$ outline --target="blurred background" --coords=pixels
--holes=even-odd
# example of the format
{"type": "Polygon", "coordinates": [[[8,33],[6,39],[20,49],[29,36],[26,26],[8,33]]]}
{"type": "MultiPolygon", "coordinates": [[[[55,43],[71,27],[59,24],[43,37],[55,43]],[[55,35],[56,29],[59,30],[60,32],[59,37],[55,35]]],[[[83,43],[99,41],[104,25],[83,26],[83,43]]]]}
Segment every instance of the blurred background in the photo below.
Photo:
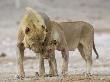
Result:
{"type": "MultiPolygon", "coordinates": [[[[99,61],[98,62],[94,61],[94,67],[93,72],[97,74],[109,74],[110,62],[110,0],[0,0],[0,72],[16,72],[16,32],[18,28],[19,24],[22,19],[22,18],[26,13],[26,12],[25,8],[28,6],[33,8],[39,11],[41,11],[45,13],[49,16],[51,20],[60,21],[84,21],[88,22],[94,26],[95,30],[95,41],[96,47],[99,53],[100,57],[99,61]],[[97,69],[101,68],[100,69],[100,70],[97,69]],[[13,71],[11,70],[12,68],[13,70],[13,71]]],[[[84,62],[79,54],[80,53],[76,50],[75,52],[70,52],[70,61],[69,68],[70,72],[72,71],[80,73],[80,72],[84,71],[85,67],[85,62],[84,62]],[[82,62],[80,61],[83,61],[83,64],[81,64],[82,62]],[[74,59],[74,60],[71,59],[75,58],[74,59]]],[[[27,69],[29,73],[29,70],[32,71],[38,68],[35,63],[36,62],[38,61],[34,60],[26,60],[24,64],[26,64],[26,71],[27,69]]],[[[28,51],[24,53],[28,54],[25,56],[33,56],[30,58],[34,59],[35,55],[31,55],[35,53],[33,53],[27,50],[28,51]]],[[[56,55],[58,62],[61,56],[62,55],[56,55]]],[[[95,55],[93,52],[93,60],[95,59],[95,55]]],[[[56,54],[60,54],[60,52],[56,51],[56,54]]],[[[58,66],[61,70],[61,65],[59,65],[58,66]]],[[[46,67],[48,70],[47,64],[46,67]]]]}

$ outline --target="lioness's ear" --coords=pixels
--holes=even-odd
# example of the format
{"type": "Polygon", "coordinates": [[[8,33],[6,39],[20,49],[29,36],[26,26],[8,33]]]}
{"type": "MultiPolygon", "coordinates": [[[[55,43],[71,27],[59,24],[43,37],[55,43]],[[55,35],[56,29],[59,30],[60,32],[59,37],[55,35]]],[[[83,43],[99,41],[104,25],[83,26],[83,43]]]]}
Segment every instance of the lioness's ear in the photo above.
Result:
{"type": "Polygon", "coordinates": [[[58,41],[54,40],[53,39],[52,44],[56,45],[58,43],[56,42],[58,41]]]}
{"type": "Polygon", "coordinates": [[[25,31],[25,35],[26,33],[27,35],[30,30],[30,28],[26,27],[25,31]]]}
{"type": "Polygon", "coordinates": [[[54,39],[53,42],[56,46],[57,42],[56,39],[55,41],[54,39]]]}

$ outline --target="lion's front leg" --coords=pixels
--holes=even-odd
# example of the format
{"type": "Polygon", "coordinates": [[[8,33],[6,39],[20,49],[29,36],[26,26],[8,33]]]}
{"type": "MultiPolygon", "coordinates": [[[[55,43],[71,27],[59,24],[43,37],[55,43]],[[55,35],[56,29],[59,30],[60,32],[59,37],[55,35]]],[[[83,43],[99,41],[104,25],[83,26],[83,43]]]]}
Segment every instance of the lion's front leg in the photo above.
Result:
{"type": "Polygon", "coordinates": [[[17,78],[19,79],[23,79],[25,76],[23,64],[24,52],[24,46],[21,42],[21,44],[18,44],[17,47],[17,58],[18,64],[17,62],[18,66],[18,73],[17,78]]]}
{"type": "Polygon", "coordinates": [[[62,53],[63,62],[62,67],[62,73],[63,75],[67,74],[68,70],[68,66],[69,58],[69,53],[68,49],[64,49],[61,51],[62,53]]]}
{"type": "Polygon", "coordinates": [[[54,54],[50,54],[49,57],[49,64],[50,68],[49,73],[50,76],[57,76],[58,75],[57,66],[56,60],[55,57],[55,52],[52,53],[54,54]]]}
{"type": "Polygon", "coordinates": [[[41,55],[40,53],[39,56],[39,75],[41,76],[45,76],[45,70],[44,63],[44,59],[41,55]]]}

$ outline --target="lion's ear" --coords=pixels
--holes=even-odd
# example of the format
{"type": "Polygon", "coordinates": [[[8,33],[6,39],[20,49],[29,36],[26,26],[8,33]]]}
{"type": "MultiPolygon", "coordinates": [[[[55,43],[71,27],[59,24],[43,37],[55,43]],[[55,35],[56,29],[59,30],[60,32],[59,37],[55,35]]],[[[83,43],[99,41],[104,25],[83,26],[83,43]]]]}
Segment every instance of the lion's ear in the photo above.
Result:
{"type": "MultiPolygon", "coordinates": [[[[29,21],[33,21],[36,20],[36,13],[35,10],[33,10],[32,8],[28,7],[26,9],[27,10],[27,14],[28,14],[27,16],[28,16],[28,19],[29,21]]],[[[38,19],[37,20],[38,20],[38,19]]],[[[39,22],[39,21],[38,21],[39,22]]]]}
{"type": "Polygon", "coordinates": [[[39,13],[33,9],[29,7],[26,8],[27,11],[29,20],[30,20],[36,23],[36,22],[40,23],[39,22],[43,24],[44,24],[44,21],[41,15],[39,14],[41,13],[39,13]]]}
{"type": "Polygon", "coordinates": [[[25,34],[28,34],[30,32],[30,28],[26,27],[25,32],[25,34]]]}

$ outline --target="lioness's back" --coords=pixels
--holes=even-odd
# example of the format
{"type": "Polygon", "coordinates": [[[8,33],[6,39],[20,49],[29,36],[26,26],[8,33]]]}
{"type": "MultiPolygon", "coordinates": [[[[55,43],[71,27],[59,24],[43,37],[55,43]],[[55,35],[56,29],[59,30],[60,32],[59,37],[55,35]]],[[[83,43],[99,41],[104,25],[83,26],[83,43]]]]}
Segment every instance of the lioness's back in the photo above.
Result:
{"type": "Polygon", "coordinates": [[[61,22],[59,23],[60,27],[64,32],[68,46],[70,50],[74,50],[78,45],[81,37],[86,36],[84,35],[89,35],[89,33],[93,27],[91,27],[93,26],[89,24],[89,23],[81,21],[78,21],[74,22],[61,22]]]}

